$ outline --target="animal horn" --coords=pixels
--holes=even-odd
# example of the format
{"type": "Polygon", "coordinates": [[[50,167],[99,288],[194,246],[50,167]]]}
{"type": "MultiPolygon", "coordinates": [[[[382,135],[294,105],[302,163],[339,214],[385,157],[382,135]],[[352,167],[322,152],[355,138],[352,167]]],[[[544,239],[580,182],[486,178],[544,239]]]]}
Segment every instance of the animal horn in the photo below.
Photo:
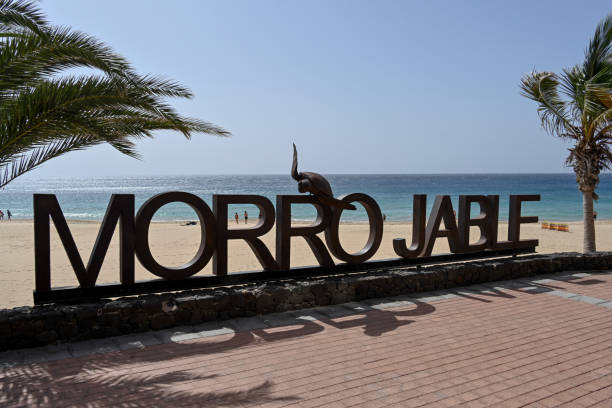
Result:
{"type": "Polygon", "coordinates": [[[297,163],[298,165],[297,158],[297,150],[294,142],[293,145],[293,160],[291,172],[291,176],[297,181],[301,180],[301,175],[298,173],[297,168],[297,163]]]}

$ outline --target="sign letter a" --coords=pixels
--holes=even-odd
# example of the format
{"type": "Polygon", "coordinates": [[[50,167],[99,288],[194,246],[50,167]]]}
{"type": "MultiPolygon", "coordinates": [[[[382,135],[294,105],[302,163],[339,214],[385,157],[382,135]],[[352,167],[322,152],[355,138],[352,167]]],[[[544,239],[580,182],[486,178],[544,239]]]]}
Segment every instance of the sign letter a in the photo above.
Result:
{"type": "Polygon", "coordinates": [[[93,287],[95,284],[117,223],[120,219],[120,279],[123,284],[130,284],[134,282],[134,196],[130,194],[113,194],[102,223],[87,266],[85,267],[61,209],[55,195],[41,194],[34,194],[34,234],[36,290],[43,292],[50,291],[51,282],[50,271],[50,217],[54,224],[81,287],[93,287]]]}

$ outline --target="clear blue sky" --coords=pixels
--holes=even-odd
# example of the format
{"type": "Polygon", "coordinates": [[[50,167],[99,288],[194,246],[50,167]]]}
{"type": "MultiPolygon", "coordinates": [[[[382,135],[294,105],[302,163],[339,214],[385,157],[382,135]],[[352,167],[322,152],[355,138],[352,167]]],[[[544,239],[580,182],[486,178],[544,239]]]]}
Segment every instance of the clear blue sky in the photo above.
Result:
{"type": "Polygon", "coordinates": [[[177,80],[195,91],[195,99],[172,101],[181,113],[210,121],[234,132],[229,140],[200,135],[187,142],[179,134],[160,132],[155,140],[139,142],[142,162],[124,157],[107,146],[68,155],[45,164],[33,176],[180,174],[205,174],[288,173],[291,160],[291,141],[297,142],[302,169],[328,173],[446,173],[563,172],[567,145],[541,131],[535,104],[519,95],[518,84],[522,75],[532,69],[557,71],[582,61],[584,51],[597,23],[612,10],[610,1],[352,1],[118,1],[46,0],[40,5],[54,24],[67,25],[100,38],[132,62],[140,73],[160,74],[177,80]]]}

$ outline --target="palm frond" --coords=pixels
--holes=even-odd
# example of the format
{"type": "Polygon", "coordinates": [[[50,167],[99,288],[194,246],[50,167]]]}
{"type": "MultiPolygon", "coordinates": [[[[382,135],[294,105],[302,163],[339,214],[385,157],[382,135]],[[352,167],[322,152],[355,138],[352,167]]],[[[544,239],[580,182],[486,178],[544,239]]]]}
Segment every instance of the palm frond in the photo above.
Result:
{"type": "Polygon", "coordinates": [[[34,169],[52,158],[58,157],[68,152],[80,150],[103,143],[105,141],[92,138],[74,136],[61,139],[53,143],[49,143],[33,149],[29,152],[12,158],[9,163],[0,164],[0,187],[4,186],[16,178],[25,173],[34,169]]]}
{"type": "Polygon", "coordinates": [[[46,143],[74,132],[94,131],[103,137],[101,132],[107,132],[109,139],[115,139],[115,134],[137,135],[145,131],[168,129],[180,131],[188,139],[192,133],[207,133],[220,136],[228,136],[229,132],[207,122],[181,117],[175,110],[145,88],[133,85],[131,81],[125,80],[90,76],[65,78],[40,82],[36,88],[23,92],[11,103],[5,103],[4,108],[0,110],[0,163],[27,150],[34,144],[46,143]],[[137,132],[127,127],[140,126],[137,132]]]}
{"type": "Polygon", "coordinates": [[[572,123],[571,112],[568,114],[567,103],[561,98],[558,90],[559,86],[559,81],[556,75],[551,72],[535,72],[527,74],[521,79],[520,87],[522,95],[539,103],[538,111],[543,127],[552,134],[576,136],[576,128],[572,123]]]}
{"type": "Polygon", "coordinates": [[[170,97],[190,98],[194,95],[189,89],[172,80],[152,75],[137,75],[127,61],[99,40],[66,27],[51,27],[40,11],[31,1],[15,0],[0,0],[0,187],[49,160],[69,152],[107,143],[123,154],[138,158],[135,140],[152,136],[156,130],[171,130],[180,132],[188,139],[195,133],[205,133],[218,136],[230,136],[229,131],[205,121],[181,116],[164,99],[170,97]],[[77,76],[61,75],[71,68],[92,68],[99,71],[99,75],[77,76]]]}
{"type": "Polygon", "coordinates": [[[610,57],[612,49],[612,14],[608,14],[598,25],[587,49],[585,53],[584,70],[587,79],[597,75],[602,68],[610,64],[610,57]]]}
{"type": "Polygon", "coordinates": [[[92,68],[97,69],[110,76],[129,77],[135,76],[129,63],[122,57],[94,38],[79,32],[75,32],[63,27],[46,29],[47,36],[32,35],[7,40],[0,50],[0,96],[10,96],[10,93],[18,92],[22,89],[31,86],[39,80],[50,77],[70,68],[92,68]]]}
{"type": "Polygon", "coordinates": [[[48,24],[46,19],[34,2],[20,0],[16,1],[12,0],[0,0],[0,33],[9,36],[15,34],[24,29],[40,34],[42,28],[48,24]]]}

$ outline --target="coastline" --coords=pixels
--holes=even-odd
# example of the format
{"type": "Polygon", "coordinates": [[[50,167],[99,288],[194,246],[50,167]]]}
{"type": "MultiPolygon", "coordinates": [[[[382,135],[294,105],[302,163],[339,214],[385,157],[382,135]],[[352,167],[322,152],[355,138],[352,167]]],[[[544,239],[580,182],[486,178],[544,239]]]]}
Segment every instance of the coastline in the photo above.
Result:
{"type": "MultiPolygon", "coordinates": [[[[340,195],[352,192],[364,192],[376,200],[381,210],[390,222],[410,222],[412,218],[412,203],[415,194],[427,194],[429,210],[435,196],[442,194],[449,195],[456,210],[458,196],[462,194],[494,194],[500,197],[499,218],[507,218],[509,207],[508,197],[513,194],[541,194],[540,202],[525,203],[524,215],[539,215],[541,220],[556,222],[582,221],[582,197],[577,188],[575,178],[571,173],[518,173],[496,174],[480,173],[475,174],[326,174],[335,194],[340,195]]],[[[168,191],[185,191],[196,195],[211,206],[213,194],[253,194],[265,196],[274,204],[276,196],[298,194],[294,180],[287,174],[272,175],[211,175],[157,176],[147,175],[128,177],[116,176],[63,178],[35,177],[15,180],[0,193],[0,209],[10,209],[16,218],[25,219],[32,217],[32,195],[40,193],[56,195],[65,217],[81,220],[101,221],[109,202],[110,194],[133,194],[137,208],[153,196],[168,191]]],[[[612,173],[602,173],[598,192],[601,199],[594,205],[601,219],[612,219],[612,173]]],[[[195,213],[186,205],[175,203],[159,208],[155,220],[172,221],[195,219],[195,213]]],[[[297,205],[292,210],[292,217],[297,220],[306,220],[314,218],[314,210],[311,206],[297,205]]],[[[346,211],[342,217],[343,221],[354,222],[367,221],[367,216],[361,207],[356,212],[346,211]]],[[[256,219],[257,209],[253,205],[231,204],[230,213],[237,212],[242,216],[244,209],[256,219]]]]}
{"type": "MultiPolygon", "coordinates": [[[[0,221],[0,234],[2,241],[0,248],[0,309],[32,304],[32,293],[34,286],[33,221],[29,220],[0,221]]],[[[183,226],[184,221],[160,221],[151,223],[150,236],[151,249],[157,261],[167,266],[179,266],[190,260],[199,246],[200,229],[197,225],[183,226]]],[[[581,252],[583,239],[582,221],[567,222],[570,232],[542,230],[540,224],[521,224],[521,239],[539,239],[540,244],[536,250],[540,253],[569,252],[581,252]]],[[[76,286],[77,281],[54,226],[51,226],[51,239],[52,286],[76,286]]],[[[99,230],[101,221],[69,220],[68,223],[82,258],[87,262],[99,230]]],[[[228,263],[229,272],[260,270],[261,266],[245,241],[230,240],[228,247],[229,256],[228,263]]],[[[372,259],[397,258],[392,246],[393,238],[405,238],[410,241],[413,225],[408,222],[385,222],[383,233],[383,240],[379,249],[372,259]]],[[[368,223],[350,223],[340,224],[340,241],[347,252],[356,252],[366,243],[369,231],[368,223]]],[[[119,253],[118,248],[118,234],[116,230],[98,278],[99,283],[118,282],[119,253]]],[[[315,265],[317,261],[303,238],[293,238],[291,242],[291,267],[315,265]]],[[[596,220],[597,249],[601,251],[612,250],[612,220],[596,220]]],[[[136,280],[148,280],[157,278],[136,262],[136,280]]],[[[261,238],[274,255],[275,227],[261,238]]],[[[449,253],[446,239],[437,239],[433,253],[449,253]]],[[[507,232],[507,222],[499,221],[499,237],[505,239],[507,232]]],[[[213,273],[211,261],[198,275],[213,273]]],[[[472,227],[471,236],[472,243],[477,239],[477,229],[472,227]]],[[[243,228],[244,224],[230,224],[231,228],[243,228]]],[[[308,222],[295,222],[296,225],[304,225],[308,222]]]]}

